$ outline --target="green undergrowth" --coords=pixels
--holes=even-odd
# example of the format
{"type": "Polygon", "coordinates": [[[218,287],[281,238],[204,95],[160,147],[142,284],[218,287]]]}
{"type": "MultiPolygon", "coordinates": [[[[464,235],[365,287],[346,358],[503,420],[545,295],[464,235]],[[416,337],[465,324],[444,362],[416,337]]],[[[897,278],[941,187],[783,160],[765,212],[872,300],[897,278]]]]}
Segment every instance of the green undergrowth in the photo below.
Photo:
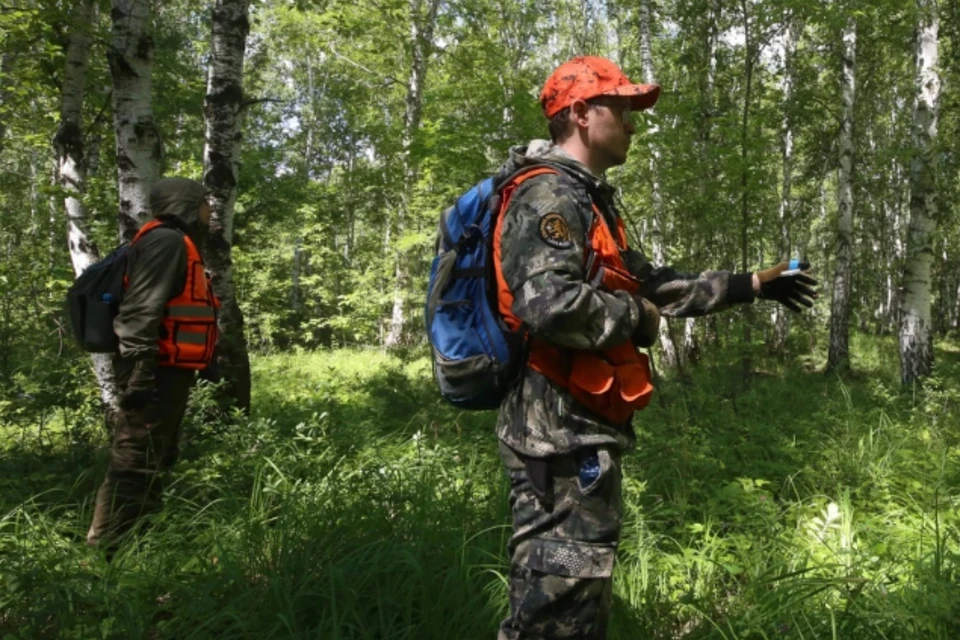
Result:
{"type": "MultiPolygon", "coordinates": [[[[459,413],[437,400],[427,359],[419,352],[390,357],[372,349],[261,357],[254,360],[255,412],[250,418],[217,419],[209,387],[201,387],[191,402],[180,461],[166,489],[165,508],[109,562],[83,544],[94,492],[106,465],[106,437],[93,412],[53,412],[43,425],[6,422],[0,430],[0,638],[153,638],[492,639],[506,610],[507,487],[496,456],[493,413],[459,413]]],[[[937,377],[921,389],[899,391],[893,342],[857,338],[852,374],[822,373],[821,363],[804,356],[777,361],[753,354],[749,385],[738,353],[716,352],[686,373],[660,381],[657,398],[635,421],[639,447],[625,459],[626,518],[618,559],[610,638],[960,638],[960,417],[960,349],[950,343],[938,346],[937,377]]]]}

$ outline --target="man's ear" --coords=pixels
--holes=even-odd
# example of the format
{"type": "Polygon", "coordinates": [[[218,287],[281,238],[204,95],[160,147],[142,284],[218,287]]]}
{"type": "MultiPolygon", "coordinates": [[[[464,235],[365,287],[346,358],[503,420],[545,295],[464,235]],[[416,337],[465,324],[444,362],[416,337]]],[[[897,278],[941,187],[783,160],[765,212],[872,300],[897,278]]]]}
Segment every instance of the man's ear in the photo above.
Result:
{"type": "Polygon", "coordinates": [[[587,116],[590,109],[589,105],[584,101],[580,100],[576,100],[569,106],[571,114],[570,120],[579,127],[585,127],[587,124],[587,116]]]}

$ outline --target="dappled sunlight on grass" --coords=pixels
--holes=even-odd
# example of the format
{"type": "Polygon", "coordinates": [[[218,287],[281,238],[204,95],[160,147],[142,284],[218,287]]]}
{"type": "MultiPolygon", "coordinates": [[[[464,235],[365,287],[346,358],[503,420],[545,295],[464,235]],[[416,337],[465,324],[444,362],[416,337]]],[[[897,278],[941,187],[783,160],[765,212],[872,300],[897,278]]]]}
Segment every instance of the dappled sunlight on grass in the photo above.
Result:
{"type": "MultiPolygon", "coordinates": [[[[0,545],[0,637],[7,638],[437,638],[492,638],[506,607],[505,547],[509,529],[505,482],[496,454],[493,413],[460,413],[437,398],[426,354],[413,351],[396,356],[366,349],[255,358],[254,413],[250,418],[217,419],[210,388],[202,384],[191,403],[182,458],[166,491],[165,508],[108,563],[82,545],[91,496],[106,461],[94,417],[85,417],[86,441],[76,429],[47,428],[41,443],[29,427],[6,430],[0,545]]],[[[610,638],[954,638],[959,632],[958,547],[960,543],[960,395],[956,383],[960,351],[939,344],[937,375],[923,388],[900,393],[890,341],[856,337],[853,376],[821,373],[803,358],[753,358],[757,374],[747,390],[741,383],[739,353],[712,353],[693,373],[664,379],[650,407],[637,417],[638,450],[625,457],[626,520],[619,555],[610,638]]]]}

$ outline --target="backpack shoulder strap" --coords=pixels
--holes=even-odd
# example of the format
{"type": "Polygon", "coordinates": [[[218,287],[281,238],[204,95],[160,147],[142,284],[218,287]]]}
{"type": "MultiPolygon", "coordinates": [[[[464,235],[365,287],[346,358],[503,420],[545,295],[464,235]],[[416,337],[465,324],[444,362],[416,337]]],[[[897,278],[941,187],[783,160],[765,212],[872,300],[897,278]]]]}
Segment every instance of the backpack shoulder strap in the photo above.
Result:
{"type": "Polygon", "coordinates": [[[153,219],[144,224],[129,243],[131,246],[148,233],[158,228],[165,228],[177,231],[186,238],[189,236],[178,226],[166,220],[153,219]]]}
{"type": "Polygon", "coordinates": [[[523,167],[498,181],[496,185],[496,201],[492,201],[491,210],[498,214],[504,214],[511,198],[525,181],[538,176],[549,174],[561,175],[557,169],[547,164],[536,164],[523,167]]]}
{"type": "MultiPolygon", "coordinates": [[[[555,174],[559,176],[560,180],[572,189],[581,200],[583,215],[582,224],[585,237],[589,235],[593,220],[596,199],[592,187],[576,179],[560,164],[549,161],[545,161],[537,164],[524,167],[505,178],[498,188],[498,192],[502,200],[498,203],[494,210],[500,214],[504,213],[511,197],[523,182],[536,176],[547,174],[555,174]]],[[[588,254],[587,263],[592,266],[593,258],[592,248],[586,243],[588,254]]]]}

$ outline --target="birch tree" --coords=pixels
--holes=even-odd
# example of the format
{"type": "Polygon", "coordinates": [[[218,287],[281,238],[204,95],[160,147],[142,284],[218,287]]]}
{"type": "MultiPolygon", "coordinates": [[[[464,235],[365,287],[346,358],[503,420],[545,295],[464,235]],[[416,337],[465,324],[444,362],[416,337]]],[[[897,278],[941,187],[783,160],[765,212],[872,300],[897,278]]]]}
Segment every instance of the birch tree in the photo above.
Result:
{"type": "MultiPolygon", "coordinates": [[[[659,148],[655,142],[648,144],[649,158],[649,168],[652,180],[653,227],[651,244],[654,263],[660,265],[666,264],[664,246],[665,241],[662,191],[658,173],[661,155],[659,148]]],[[[651,0],[643,0],[639,6],[640,51],[643,82],[651,84],[657,83],[652,53],[651,18],[651,0]]],[[[667,367],[678,367],[680,363],[678,350],[672,337],[668,320],[661,316],[659,330],[659,337],[661,348],[661,360],[667,367]]],[[[651,139],[655,139],[657,131],[655,126],[650,132],[651,139]]]]}
{"type": "MultiPolygon", "coordinates": [[[[57,181],[63,193],[66,218],[66,238],[74,272],[77,277],[99,259],[98,248],[89,235],[87,214],[82,200],[86,177],[84,129],[82,112],[85,98],[86,79],[96,7],[96,0],[85,0],[77,6],[70,35],[67,44],[61,97],[60,120],[53,142],[56,155],[57,181]]],[[[108,354],[92,354],[93,367],[99,384],[103,404],[110,411],[117,410],[117,396],[111,359],[108,354]]]]}
{"type": "MultiPolygon", "coordinates": [[[[791,114],[794,97],[794,59],[799,29],[796,19],[790,19],[787,25],[783,49],[784,76],[783,81],[784,103],[782,126],[782,175],[779,214],[780,222],[780,258],[789,260],[792,251],[790,229],[792,218],[792,184],[794,140],[793,119],[791,114]]],[[[786,308],[781,305],[775,305],[775,312],[773,350],[780,351],[785,343],[789,326],[789,321],[786,308]]]]}
{"type": "Polygon", "coordinates": [[[839,138],[840,168],[838,180],[838,216],[836,260],[831,307],[830,326],[830,336],[827,369],[845,369],[849,367],[849,330],[853,252],[853,123],[855,99],[856,53],[856,23],[851,17],[843,30],[843,60],[841,90],[843,110],[839,138]]]}
{"type": "MultiPolygon", "coordinates": [[[[10,82],[8,78],[12,64],[12,55],[5,46],[0,56],[0,110],[4,107],[8,101],[7,94],[10,82]]],[[[5,146],[5,142],[6,124],[3,117],[4,113],[0,112],[0,152],[2,152],[5,146]]]]}
{"type": "Polygon", "coordinates": [[[933,237],[936,230],[935,205],[935,183],[937,164],[935,149],[937,134],[940,90],[938,34],[939,22],[935,0],[918,0],[919,18],[915,46],[915,80],[916,96],[914,106],[912,130],[913,155],[909,170],[910,197],[909,206],[910,217],[903,279],[899,333],[899,351],[901,367],[901,380],[906,386],[932,372],[933,360],[931,321],[931,264],[933,260],[933,237]]]}
{"type": "Polygon", "coordinates": [[[111,40],[107,55],[112,79],[119,195],[119,224],[121,237],[130,241],[142,224],[150,218],[149,195],[150,186],[159,178],[163,154],[162,144],[153,116],[151,75],[154,55],[154,43],[150,28],[150,0],[113,0],[111,14],[112,21],[111,40]]]}
{"type": "MultiPolygon", "coordinates": [[[[701,173],[699,182],[700,198],[700,206],[705,206],[710,200],[710,187],[713,175],[711,168],[710,154],[712,126],[712,115],[714,111],[714,97],[718,65],[717,51],[719,36],[719,26],[722,10],[720,0],[707,0],[707,26],[704,40],[705,50],[705,72],[702,80],[698,120],[698,159],[701,173]]],[[[687,318],[685,324],[683,348],[683,359],[688,362],[695,361],[699,356],[699,350],[694,329],[695,318],[687,318]]],[[[718,338],[716,316],[710,316],[705,321],[707,337],[715,343],[718,338]]]]}
{"type": "MultiPolygon", "coordinates": [[[[400,242],[408,222],[417,174],[417,164],[412,152],[413,142],[420,125],[428,60],[433,44],[433,36],[440,0],[409,0],[411,62],[407,81],[402,140],[402,192],[396,222],[396,240],[400,242]]],[[[395,347],[401,343],[406,322],[405,294],[410,282],[410,262],[405,251],[397,250],[395,258],[394,298],[389,330],[384,341],[386,348],[395,347]]]]}
{"type": "MultiPolygon", "coordinates": [[[[749,4],[748,0],[741,0],[740,4],[744,35],[744,80],[743,103],[740,137],[740,145],[741,167],[740,171],[741,207],[741,272],[748,273],[749,249],[749,202],[750,192],[749,188],[750,165],[748,161],[750,148],[749,132],[756,60],[759,45],[755,41],[751,28],[751,18],[748,10],[749,4]]],[[[743,324],[743,340],[746,345],[751,341],[752,310],[749,306],[744,309],[745,322],[743,324]]],[[[749,356],[745,356],[742,362],[745,385],[748,383],[752,366],[749,356]]]]}
{"type": "Polygon", "coordinates": [[[233,236],[234,207],[237,199],[243,102],[243,71],[246,40],[249,30],[248,12],[249,0],[217,0],[212,13],[212,52],[209,65],[205,110],[204,183],[211,191],[212,213],[210,230],[205,247],[205,263],[210,272],[214,290],[222,303],[217,319],[221,337],[216,352],[215,372],[226,382],[228,394],[243,411],[248,412],[250,407],[250,365],[244,333],[244,320],[237,301],[232,271],[231,248],[233,236]]]}

